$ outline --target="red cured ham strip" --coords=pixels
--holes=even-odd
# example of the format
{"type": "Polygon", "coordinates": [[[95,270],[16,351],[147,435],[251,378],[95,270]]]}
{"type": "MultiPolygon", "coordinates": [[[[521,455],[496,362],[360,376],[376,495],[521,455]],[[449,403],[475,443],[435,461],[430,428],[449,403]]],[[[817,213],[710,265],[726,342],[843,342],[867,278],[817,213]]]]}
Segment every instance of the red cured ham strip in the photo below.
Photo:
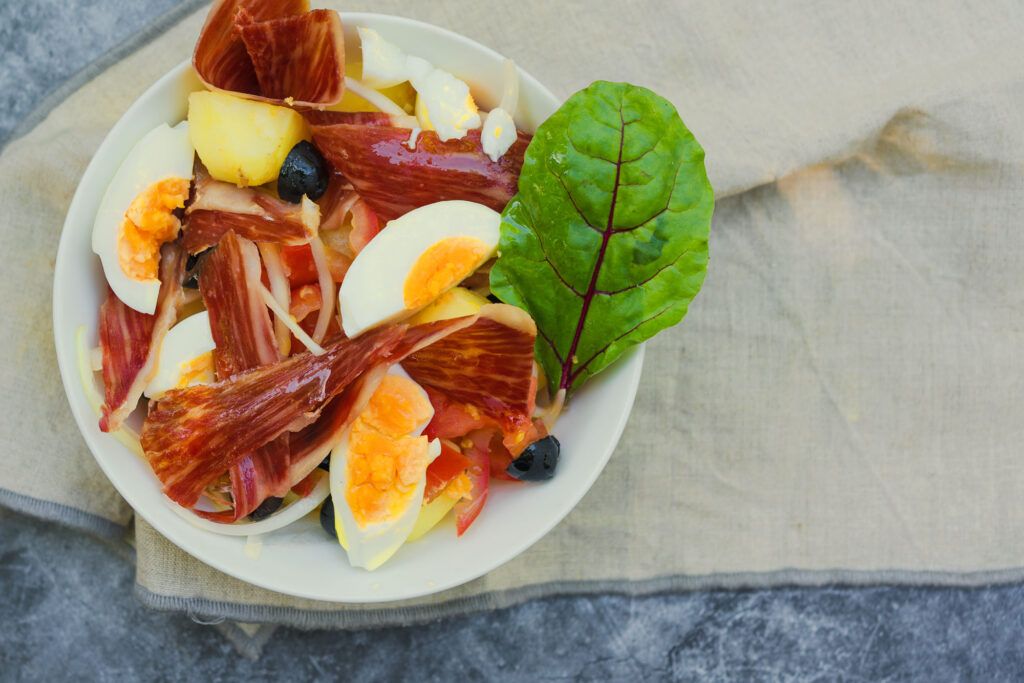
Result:
{"type": "Polygon", "coordinates": [[[293,481],[302,479],[316,468],[339,442],[344,431],[365,407],[387,370],[387,364],[380,364],[365,373],[336,398],[327,404],[316,422],[297,432],[291,434],[291,461],[289,469],[289,479],[293,481]]]}
{"type": "Polygon", "coordinates": [[[337,11],[315,10],[303,14],[266,21],[256,21],[244,9],[238,17],[238,31],[248,52],[259,84],[260,94],[266,98],[282,101],[288,99],[299,105],[324,106],[335,104],[341,100],[344,90],[344,50],[342,26],[337,11]]]}
{"type": "Polygon", "coordinates": [[[287,245],[307,244],[317,232],[319,225],[319,207],[305,197],[302,204],[291,204],[256,188],[244,188],[212,179],[203,168],[197,166],[194,198],[186,212],[182,235],[182,244],[189,253],[196,254],[218,243],[229,230],[249,240],[287,245]]]}
{"type": "Polygon", "coordinates": [[[536,326],[526,311],[504,304],[493,304],[482,307],[476,323],[410,355],[401,365],[418,383],[442,393],[455,401],[474,406],[506,427],[520,426],[524,419],[528,424],[534,407],[535,383],[533,372],[536,326]]]}
{"type": "MultiPolygon", "coordinates": [[[[434,132],[420,132],[413,150],[408,145],[412,130],[380,124],[381,119],[373,118],[374,123],[348,123],[314,124],[312,128],[315,144],[334,168],[342,174],[383,221],[392,220],[417,207],[443,200],[464,200],[482,203],[500,212],[516,191],[524,154],[532,136],[520,132],[517,140],[496,163],[482,152],[479,129],[471,131],[463,138],[442,142],[434,132]]],[[[328,119],[310,115],[311,121],[328,119]]]]}
{"type": "Polygon", "coordinates": [[[264,21],[303,13],[309,10],[308,0],[216,0],[210,10],[195,47],[193,65],[201,80],[207,85],[213,88],[251,95],[260,95],[260,86],[256,71],[242,38],[236,28],[236,19],[240,10],[247,12],[252,21],[264,21]]]}
{"type": "Polygon", "coordinates": [[[297,431],[313,423],[328,402],[343,391],[372,367],[396,362],[445,336],[472,324],[476,319],[468,317],[436,322],[409,328],[399,325],[374,330],[353,340],[342,339],[326,345],[321,356],[303,353],[274,364],[250,370],[210,385],[195,386],[169,392],[148,415],[141,434],[142,446],[153,470],[164,485],[164,493],[186,508],[194,505],[204,488],[246,455],[287,431],[297,431]]]}
{"type": "MultiPolygon", "coordinates": [[[[204,258],[199,280],[201,292],[210,317],[211,331],[216,345],[215,364],[218,378],[223,379],[252,368],[277,362],[280,358],[269,314],[258,293],[261,280],[261,264],[256,244],[229,232],[219,241],[218,248],[204,258]]],[[[202,516],[218,521],[235,521],[249,514],[269,496],[282,497],[291,487],[288,479],[289,445],[288,434],[283,434],[244,457],[230,468],[233,510],[215,513],[196,512],[202,516]]]]}
{"type": "Polygon", "coordinates": [[[103,357],[102,372],[105,390],[105,399],[99,424],[102,432],[116,431],[128,415],[135,409],[144,390],[156,369],[160,345],[165,334],[175,322],[182,299],[181,283],[186,263],[186,254],[176,243],[163,245],[161,252],[160,269],[161,284],[155,315],[141,313],[124,304],[108,288],[108,297],[100,309],[99,334],[103,357]]]}
{"type": "Polygon", "coordinates": [[[324,126],[342,124],[396,127],[402,127],[398,121],[402,120],[414,121],[414,117],[396,117],[390,114],[381,112],[350,112],[310,110],[301,113],[312,126],[324,126]]]}
{"type": "Polygon", "coordinates": [[[279,355],[269,313],[258,292],[261,281],[261,267],[257,245],[229,231],[220,241],[218,247],[203,259],[199,280],[200,290],[210,318],[211,331],[216,345],[215,364],[218,378],[225,379],[235,374],[258,366],[278,362],[279,355]]]}

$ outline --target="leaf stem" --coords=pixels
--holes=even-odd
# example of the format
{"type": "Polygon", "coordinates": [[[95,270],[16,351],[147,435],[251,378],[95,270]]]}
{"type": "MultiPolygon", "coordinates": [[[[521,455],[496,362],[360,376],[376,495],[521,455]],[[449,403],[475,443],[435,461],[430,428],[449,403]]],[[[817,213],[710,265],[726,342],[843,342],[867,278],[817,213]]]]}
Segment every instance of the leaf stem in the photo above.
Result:
{"type": "Polygon", "coordinates": [[[590,306],[597,291],[597,282],[610,239],[614,233],[613,223],[619,187],[622,165],[625,131],[625,124],[621,104],[619,108],[620,118],[620,141],[616,166],[616,170],[607,222],[602,235],[602,241],[595,262],[588,288],[583,297],[583,302],[578,323],[574,335],[573,339],[562,365],[562,372],[559,384],[560,389],[568,391],[576,377],[572,370],[575,358],[590,306]]]}

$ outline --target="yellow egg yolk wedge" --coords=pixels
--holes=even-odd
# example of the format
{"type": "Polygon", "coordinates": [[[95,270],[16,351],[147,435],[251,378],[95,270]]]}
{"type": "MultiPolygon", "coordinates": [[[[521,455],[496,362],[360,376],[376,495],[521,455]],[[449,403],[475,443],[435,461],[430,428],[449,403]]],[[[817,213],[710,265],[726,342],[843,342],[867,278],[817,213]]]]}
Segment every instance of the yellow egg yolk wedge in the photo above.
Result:
{"type": "Polygon", "coordinates": [[[214,382],[214,372],[213,353],[209,351],[196,357],[189,361],[182,362],[179,367],[180,369],[180,375],[178,383],[178,388],[183,388],[195,384],[208,384],[214,382]]]}
{"type": "Polygon", "coordinates": [[[351,426],[348,452],[346,501],[357,524],[362,527],[396,518],[407,507],[429,463],[428,437],[412,435],[432,416],[432,406],[414,381],[398,375],[386,375],[363,411],[351,426]]]}
{"type": "Polygon", "coordinates": [[[406,307],[413,310],[423,307],[436,299],[443,293],[466,278],[485,262],[491,251],[483,241],[472,237],[451,237],[437,242],[421,254],[407,276],[404,285],[403,294],[406,307]]]}
{"type": "Polygon", "coordinates": [[[172,213],[175,209],[183,207],[189,192],[190,180],[182,178],[167,178],[151,185],[133,200],[126,212],[121,227],[118,242],[118,259],[123,272],[131,279],[141,281],[156,279],[158,274],[160,246],[176,238],[180,227],[180,220],[172,213]]]}

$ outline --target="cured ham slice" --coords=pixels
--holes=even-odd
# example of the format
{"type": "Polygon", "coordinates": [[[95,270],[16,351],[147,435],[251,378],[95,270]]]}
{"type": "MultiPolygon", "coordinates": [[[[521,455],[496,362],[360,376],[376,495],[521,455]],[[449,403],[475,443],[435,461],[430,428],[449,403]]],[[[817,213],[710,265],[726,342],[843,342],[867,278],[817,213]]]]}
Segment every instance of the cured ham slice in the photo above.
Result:
{"type": "Polygon", "coordinates": [[[163,337],[174,323],[183,300],[181,284],[186,262],[186,253],[177,243],[168,243],[161,248],[160,275],[161,284],[155,314],[140,313],[124,304],[108,289],[107,299],[100,308],[99,335],[102,352],[102,373],[105,390],[105,399],[99,424],[103,432],[116,431],[125,419],[136,407],[155,370],[163,337]]]}
{"type": "Polygon", "coordinates": [[[238,31],[250,56],[262,97],[282,101],[289,100],[299,105],[324,106],[335,104],[341,100],[344,92],[344,50],[342,26],[337,12],[320,9],[302,14],[265,21],[256,21],[243,9],[238,16],[238,31]]]}
{"type": "Polygon", "coordinates": [[[252,99],[299,106],[322,107],[340,102],[344,92],[344,52],[342,27],[337,12],[325,10],[310,11],[307,0],[218,0],[212,7],[197,42],[193,58],[193,66],[203,82],[211,88],[233,92],[252,99]]]}
{"type": "Polygon", "coordinates": [[[341,339],[326,345],[321,356],[303,353],[274,364],[253,369],[209,385],[195,386],[169,392],[148,415],[141,434],[142,447],[155,473],[164,485],[164,493],[186,508],[194,505],[204,488],[247,454],[288,431],[297,431],[313,423],[328,402],[337,396],[372,367],[396,362],[445,336],[472,324],[476,318],[466,317],[409,327],[400,325],[377,329],[353,340],[341,339]]]}
{"type": "Polygon", "coordinates": [[[218,378],[225,379],[235,374],[258,366],[277,362],[280,358],[269,313],[258,292],[258,287],[261,281],[261,267],[257,245],[229,231],[220,241],[218,247],[203,259],[199,280],[200,289],[210,320],[211,331],[216,345],[215,367],[218,378]]]}
{"type": "MultiPolygon", "coordinates": [[[[216,346],[214,357],[217,377],[223,380],[248,369],[277,362],[280,358],[272,324],[267,309],[258,293],[261,280],[261,265],[257,245],[229,231],[220,241],[217,248],[204,259],[199,279],[200,289],[210,318],[211,330],[216,346]]],[[[235,521],[249,514],[269,496],[283,497],[291,487],[288,478],[289,448],[288,434],[283,434],[240,459],[230,469],[233,510],[215,513],[195,511],[202,516],[218,521],[235,521]]]]}
{"type": "Polygon", "coordinates": [[[346,121],[344,117],[307,115],[311,122],[315,144],[332,166],[351,182],[358,194],[383,221],[392,220],[417,207],[444,200],[464,200],[482,203],[500,212],[515,193],[525,151],[532,137],[521,132],[508,151],[496,163],[483,153],[479,130],[469,131],[465,137],[442,142],[434,131],[420,132],[411,150],[412,129],[384,125],[380,114],[362,118],[360,123],[315,123],[319,121],[346,121]]]}
{"type": "Polygon", "coordinates": [[[401,365],[412,378],[425,387],[442,393],[455,401],[472,406],[498,421],[504,427],[525,427],[533,410],[536,384],[533,371],[536,324],[524,310],[504,304],[490,304],[482,308],[474,324],[450,335],[410,355],[401,365]]]}
{"type": "Polygon", "coordinates": [[[251,95],[260,95],[260,86],[256,71],[242,38],[236,28],[236,19],[240,10],[246,11],[252,21],[264,21],[303,13],[309,10],[308,0],[216,0],[213,4],[198,38],[193,57],[193,65],[201,80],[209,87],[251,95]]]}
{"type": "Polygon", "coordinates": [[[302,204],[291,204],[257,188],[240,188],[232,184],[215,180],[201,166],[196,169],[194,198],[186,211],[181,243],[189,253],[196,254],[218,243],[229,230],[249,240],[286,245],[307,244],[318,231],[320,214],[317,204],[304,197],[302,204]]]}

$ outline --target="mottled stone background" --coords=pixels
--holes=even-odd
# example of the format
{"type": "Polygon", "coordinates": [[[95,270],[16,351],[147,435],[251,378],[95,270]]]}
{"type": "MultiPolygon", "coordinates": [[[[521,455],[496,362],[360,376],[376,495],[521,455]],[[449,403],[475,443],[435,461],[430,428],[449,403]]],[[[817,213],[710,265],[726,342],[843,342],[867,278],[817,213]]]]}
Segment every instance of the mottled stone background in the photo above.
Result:
{"type": "MultiPolygon", "coordinates": [[[[184,616],[144,610],[132,597],[132,567],[125,551],[68,530],[0,511],[0,680],[311,680],[318,677],[363,680],[423,679],[428,680],[741,680],[958,680],[1009,681],[1024,678],[1024,589],[1018,586],[983,589],[837,588],[693,593],[642,598],[604,597],[548,599],[497,612],[452,619],[414,628],[351,632],[277,630],[256,661],[242,657],[219,633],[184,616]]],[[[96,57],[119,43],[156,15],[173,8],[178,0],[0,0],[0,144],[40,99],[96,57]]]]}

